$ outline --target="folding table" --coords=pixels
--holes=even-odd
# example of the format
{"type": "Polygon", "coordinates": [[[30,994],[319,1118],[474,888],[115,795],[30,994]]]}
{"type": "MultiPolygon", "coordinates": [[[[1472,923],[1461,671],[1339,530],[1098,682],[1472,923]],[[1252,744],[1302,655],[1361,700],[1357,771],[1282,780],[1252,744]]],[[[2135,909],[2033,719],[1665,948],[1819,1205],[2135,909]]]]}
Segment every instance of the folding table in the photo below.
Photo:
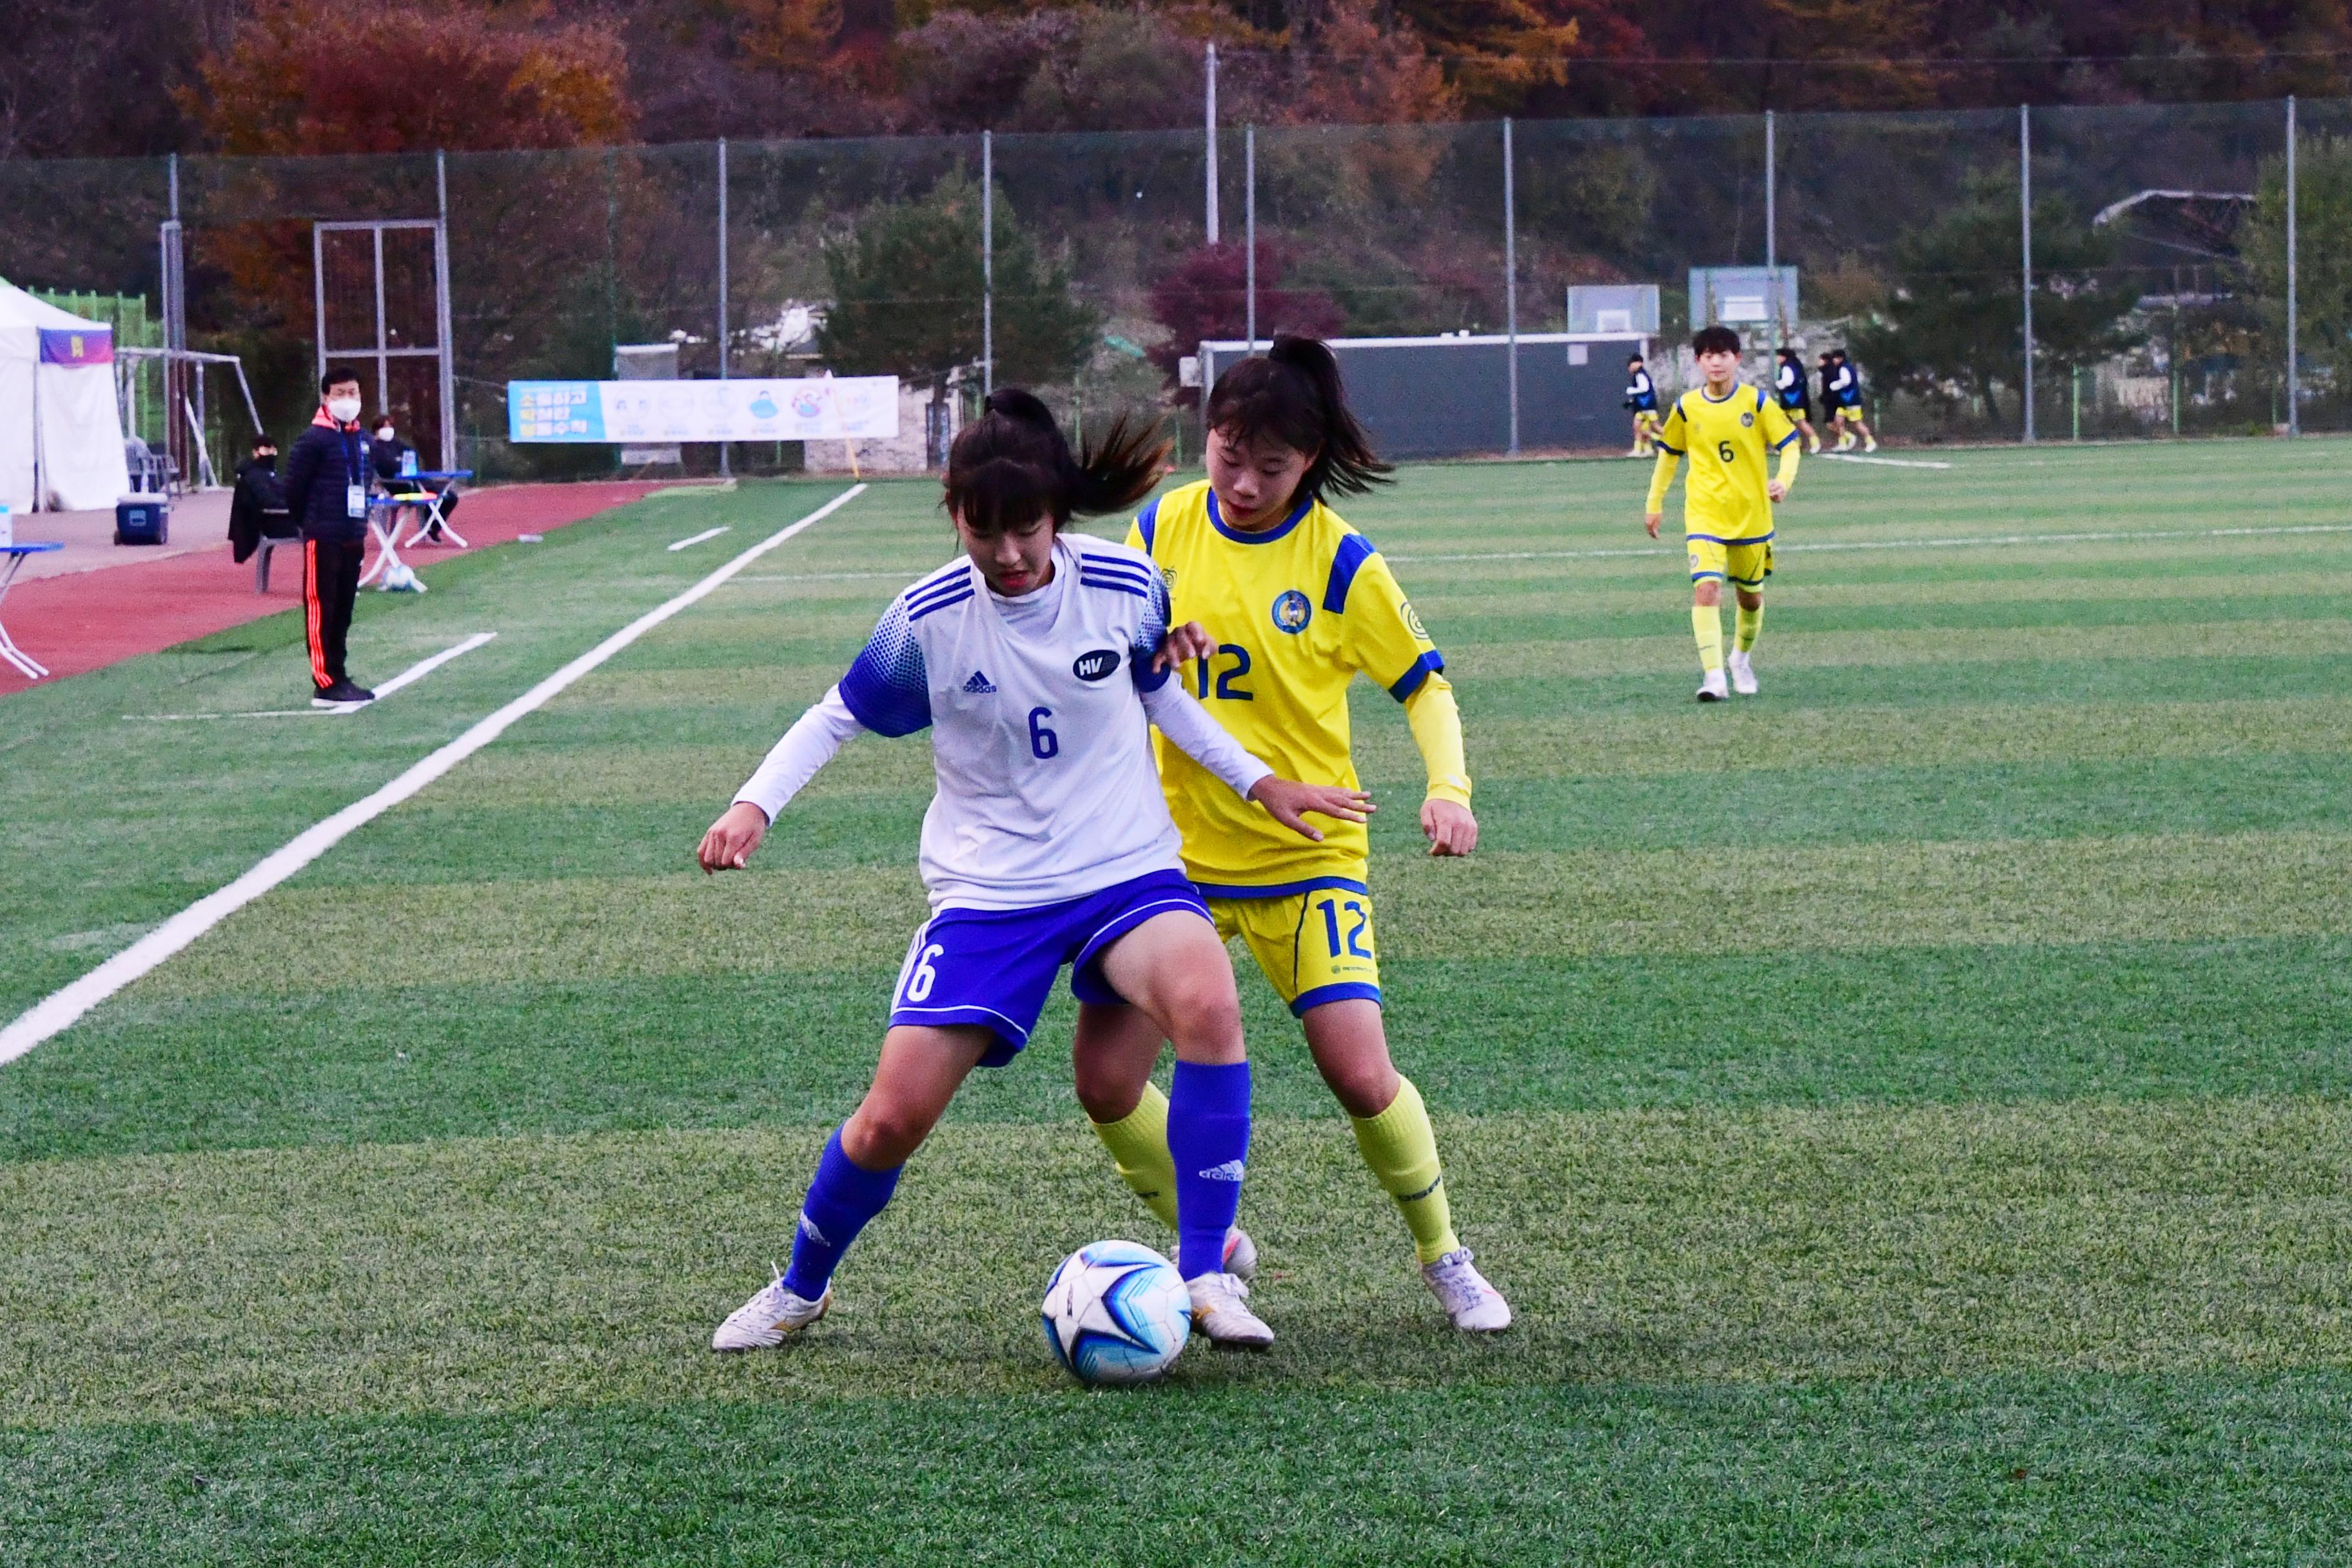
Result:
{"type": "Polygon", "coordinates": [[[402,504],[417,508],[421,514],[408,542],[413,545],[436,528],[461,549],[471,547],[443,514],[444,504],[460,494],[460,481],[474,478],[474,470],[435,470],[398,476],[398,482],[415,484],[420,489],[428,482],[439,484],[442,488],[431,493],[428,500],[404,500],[402,504]]]}
{"type": "MultiPolygon", "coordinates": [[[[0,602],[5,600],[7,591],[26,560],[31,555],[62,550],[62,543],[55,542],[23,542],[0,546],[0,557],[5,557],[5,565],[0,565],[0,602]]],[[[49,673],[48,669],[22,650],[8,634],[4,625],[0,625],[0,657],[31,679],[42,679],[49,673]]]]}

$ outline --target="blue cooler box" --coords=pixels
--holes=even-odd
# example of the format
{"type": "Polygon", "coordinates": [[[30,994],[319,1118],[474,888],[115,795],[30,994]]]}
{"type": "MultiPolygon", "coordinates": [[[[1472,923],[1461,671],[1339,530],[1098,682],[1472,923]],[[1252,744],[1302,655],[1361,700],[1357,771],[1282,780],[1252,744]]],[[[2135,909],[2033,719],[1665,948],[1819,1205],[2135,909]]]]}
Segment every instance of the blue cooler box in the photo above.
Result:
{"type": "Polygon", "coordinates": [[[165,496],[142,493],[124,496],[117,502],[114,542],[118,545],[163,545],[168,543],[169,501],[165,496]]]}

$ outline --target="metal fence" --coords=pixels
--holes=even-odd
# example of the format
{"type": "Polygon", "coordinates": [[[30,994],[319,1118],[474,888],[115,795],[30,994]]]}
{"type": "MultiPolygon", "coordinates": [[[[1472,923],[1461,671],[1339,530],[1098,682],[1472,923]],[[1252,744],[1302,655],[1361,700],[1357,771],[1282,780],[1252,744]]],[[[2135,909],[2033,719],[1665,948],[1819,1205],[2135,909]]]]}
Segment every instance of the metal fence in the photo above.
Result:
{"type": "MultiPolygon", "coordinates": [[[[1794,265],[1801,281],[1784,335],[1808,351],[1843,343],[1860,363],[1881,434],[1916,440],[2092,438],[2352,427],[2352,100],[2210,105],[1319,127],[778,142],[362,157],[0,162],[0,275],[31,288],[147,296],[184,320],[185,346],[242,355],[269,422],[307,418],[317,353],[317,224],[445,218],[457,458],[496,475],[607,472],[605,450],[507,447],[503,395],[509,379],[610,376],[616,345],[674,341],[683,375],[893,373],[963,390],[994,379],[1037,383],[1080,422],[1114,405],[1183,401],[1177,362],[1198,342],[1299,326],[1359,336],[1559,332],[1572,283],[1655,282],[1670,342],[1690,327],[1685,279],[1693,267],[1794,265]],[[185,268],[173,300],[162,274],[170,239],[185,268]]],[[[793,450],[736,447],[737,469],[793,467],[793,450]]],[[[215,398],[217,444],[243,439],[241,406],[215,398]]]]}

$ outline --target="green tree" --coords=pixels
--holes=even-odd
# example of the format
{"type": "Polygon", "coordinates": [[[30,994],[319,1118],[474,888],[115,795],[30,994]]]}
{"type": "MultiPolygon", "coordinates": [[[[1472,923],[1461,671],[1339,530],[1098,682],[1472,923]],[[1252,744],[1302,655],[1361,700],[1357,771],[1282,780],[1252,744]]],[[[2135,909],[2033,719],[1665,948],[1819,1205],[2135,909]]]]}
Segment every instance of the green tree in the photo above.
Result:
{"type": "MultiPolygon", "coordinates": [[[[2323,388],[2333,400],[2352,401],[2352,139],[2331,136],[2301,139],[2297,151],[2296,270],[2299,356],[2306,371],[2304,386],[2323,388]]],[[[2284,374],[2286,278],[2284,159],[2273,157],[2260,169],[2254,203],[2241,230],[2241,253],[2260,327],[2264,365],[2252,380],[2272,382],[2284,374]]]]}
{"type": "MultiPolygon", "coordinates": [[[[2021,385],[2022,328],[2019,189],[2013,178],[1977,175],[1968,180],[1963,199],[1938,218],[1906,236],[1895,247],[1890,268],[1893,289],[1876,319],[1852,335],[1854,353],[1883,386],[1900,386],[1926,397],[1948,401],[1956,387],[1983,398],[1988,414],[1998,418],[1998,388],[2021,385]]],[[[2138,340],[2126,321],[2137,300],[2137,289],[2105,271],[2116,261],[2116,242],[2110,231],[2092,226],[2058,197],[2044,197],[2033,204],[2034,322],[2037,371],[2063,379],[2076,368],[2118,353],[2138,340]]]]}
{"type": "MultiPolygon", "coordinates": [[[[959,172],[943,177],[923,199],[870,209],[850,237],[825,244],[824,257],[833,298],[817,342],[827,363],[843,372],[929,378],[982,357],[983,282],[981,187],[959,172]]],[[[1102,329],[1101,314],[1074,296],[1066,266],[1044,257],[1000,190],[993,201],[994,330],[995,379],[998,384],[1052,384],[1068,381],[1090,356],[1102,329]]]]}

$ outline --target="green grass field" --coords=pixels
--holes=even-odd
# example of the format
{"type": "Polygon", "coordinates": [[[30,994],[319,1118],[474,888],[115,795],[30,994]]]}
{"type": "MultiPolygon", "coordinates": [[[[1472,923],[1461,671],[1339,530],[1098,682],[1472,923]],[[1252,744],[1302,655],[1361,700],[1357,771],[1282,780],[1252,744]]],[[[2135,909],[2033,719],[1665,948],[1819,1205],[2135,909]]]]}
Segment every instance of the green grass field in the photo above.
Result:
{"type": "MultiPolygon", "coordinates": [[[[1640,537],[1641,464],[1422,467],[1349,512],[1393,560],[1457,679],[1485,837],[1467,863],[1417,853],[1418,763],[1396,705],[1358,685],[1393,1039],[1439,1118],[1459,1222],[1521,1321],[1488,1343],[1451,1336],[1410,1270],[1410,1248],[1272,993],[1244,972],[1260,1116],[1244,1215],[1268,1256],[1256,1302],[1282,1339],[1260,1359],[1190,1351],[1165,1384],[1125,1395],[1083,1392],[1050,1368],[1034,1313],[1053,1261],[1097,1236],[1161,1240],[1087,1135],[1068,1089],[1066,994],[1022,1061],[976,1080],[841,1273],[836,1313],[788,1353],[717,1359],[709,1331],[784,1254],[813,1156],[863,1086],[919,889],[912,861],[929,762],[922,742],[856,742],[781,822],[752,874],[707,880],[690,864],[696,837],[775,736],[835,679],[891,592],[952,550],[928,483],[877,484],[0,1076],[0,1563],[2352,1563],[2352,655],[2331,578],[2352,561],[2342,441],[1955,452],[1949,471],[1811,462],[1785,514],[1754,700],[1697,706],[1680,550],[1640,537]]],[[[288,616],[0,702],[0,1022],[65,984],[838,489],[783,483],[658,498],[523,545],[436,563],[427,598],[366,598],[353,670],[378,679],[479,630],[498,638],[353,719],[152,719],[289,707],[308,688],[288,616]]]]}

